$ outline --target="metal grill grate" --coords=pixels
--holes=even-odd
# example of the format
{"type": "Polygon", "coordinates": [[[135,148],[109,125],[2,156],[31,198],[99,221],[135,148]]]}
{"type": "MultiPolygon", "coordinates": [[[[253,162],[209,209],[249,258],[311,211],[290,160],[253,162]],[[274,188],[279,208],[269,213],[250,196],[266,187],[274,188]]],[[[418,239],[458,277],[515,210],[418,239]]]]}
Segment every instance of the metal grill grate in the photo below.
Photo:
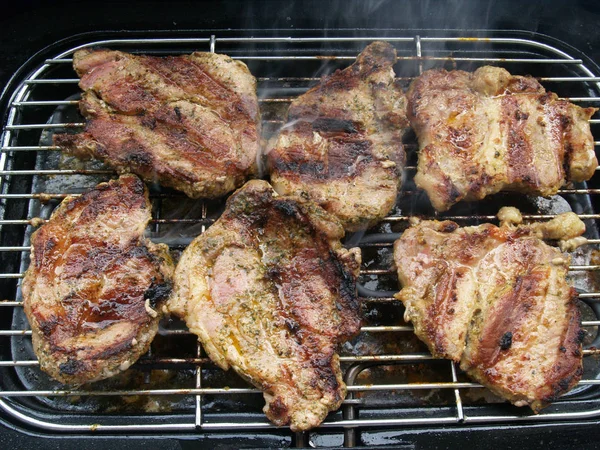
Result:
{"type": "MultiPolygon", "coordinates": [[[[80,193],[115,175],[110,169],[96,162],[81,162],[62,156],[52,144],[51,133],[84,127],[77,110],[78,80],[71,67],[71,56],[78,47],[100,46],[138,53],[164,55],[214,50],[244,61],[258,80],[265,140],[272,136],[282,124],[289,101],[317,82],[320,76],[350,64],[365,45],[374,40],[388,40],[398,49],[399,59],[395,71],[406,85],[423,70],[438,67],[472,70],[486,63],[503,66],[513,73],[535,75],[548,89],[583,106],[600,104],[600,78],[592,65],[540,40],[489,33],[482,37],[436,35],[427,36],[411,35],[312,37],[236,37],[229,34],[179,38],[124,38],[87,42],[41,62],[13,92],[1,142],[0,171],[1,274],[0,328],[0,409],[23,423],[50,431],[119,433],[137,431],[151,433],[252,429],[256,433],[277,433],[296,445],[358,445],[369,427],[429,426],[552,421],[600,417],[599,366],[596,361],[600,307],[600,263],[597,203],[594,197],[600,194],[598,174],[588,183],[564,188],[551,200],[501,194],[480,204],[458,205],[447,214],[436,215],[412,182],[416,161],[414,136],[405,142],[409,157],[403,192],[393,213],[377,227],[363,235],[347,236],[347,245],[359,245],[364,252],[360,292],[366,319],[359,338],[342,348],[341,357],[349,394],[340,411],[331,415],[318,431],[292,436],[288,430],[276,430],[262,417],[260,392],[214,367],[190,333],[176,321],[164,321],[151,351],[129,370],[130,376],[70,391],[42,374],[31,350],[30,334],[22,309],[19,283],[29,262],[29,235],[66,195],[80,193]],[[519,205],[528,221],[546,220],[571,209],[587,222],[589,243],[575,254],[569,276],[580,292],[587,339],[584,377],[576,389],[537,416],[488,397],[479,385],[468,381],[451,362],[434,360],[414,338],[411,326],[402,323],[402,305],[391,296],[398,286],[390,254],[393,241],[407,225],[409,215],[451,219],[465,225],[496,221],[495,214],[502,205],[519,205]]],[[[167,242],[176,253],[217,218],[224,203],[193,201],[178,193],[152,186],[153,218],[147,233],[154,240],[167,242]]],[[[592,130],[598,136],[600,115],[591,119],[592,130]]]]}

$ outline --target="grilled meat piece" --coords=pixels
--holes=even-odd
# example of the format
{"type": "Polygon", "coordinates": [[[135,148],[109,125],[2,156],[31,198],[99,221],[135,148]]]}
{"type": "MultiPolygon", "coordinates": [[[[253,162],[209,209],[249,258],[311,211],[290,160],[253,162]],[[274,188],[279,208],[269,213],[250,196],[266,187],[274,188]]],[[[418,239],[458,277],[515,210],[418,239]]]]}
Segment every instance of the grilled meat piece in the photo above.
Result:
{"type": "Polygon", "coordinates": [[[147,351],[157,331],[162,303],[170,293],[173,265],[166,246],[152,244],[143,238],[144,230],[151,217],[148,196],[142,181],[134,175],[124,175],[120,179],[101,184],[79,197],[67,197],[55,211],[49,221],[32,234],[31,264],[25,274],[22,290],[25,311],[33,331],[33,346],[42,370],[61,382],[77,385],[103,379],[125,370],[147,351]]]}
{"type": "Polygon", "coordinates": [[[345,398],[346,387],[342,380],[336,346],[358,332],[360,323],[355,284],[360,264],[359,249],[345,250],[339,240],[345,234],[338,221],[318,206],[295,197],[278,196],[266,181],[250,181],[228,199],[226,209],[221,218],[199,237],[184,251],[175,273],[173,294],[168,303],[169,310],[185,320],[190,330],[197,335],[211,359],[224,370],[231,367],[241,376],[264,391],[266,416],[277,425],[288,425],[295,431],[308,429],[319,425],[330,411],[337,409],[345,398]]]}
{"type": "MultiPolygon", "coordinates": [[[[542,237],[574,239],[585,231],[585,227],[574,213],[566,213],[545,224],[515,226],[505,222],[499,227],[490,224],[461,228],[452,221],[424,221],[408,229],[394,245],[394,256],[402,289],[397,296],[406,306],[405,319],[413,322],[416,335],[427,344],[434,357],[453,359],[471,377],[502,397],[519,406],[529,405],[536,412],[577,384],[582,374],[582,333],[575,291],[565,280],[571,258],[541,241],[542,237]]],[[[510,215],[520,217],[517,210],[510,215]]]]}
{"type": "Polygon", "coordinates": [[[427,192],[433,206],[440,211],[446,210],[459,201],[481,200],[488,195],[507,190],[546,196],[554,195],[560,187],[570,181],[583,181],[591,178],[598,164],[588,121],[594,112],[595,108],[582,108],[559,98],[553,93],[548,92],[532,77],[513,76],[501,68],[485,66],[472,73],[461,71],[429,70],[412,82],[407,94],[409,119],[418,137],[420,149],[416,185],[427,192]]]}
{"type": "Polygon", "coordinates": [[[87,122],[86,131],[76,135],[61,134],[54,137],[54,142],[65,151],[80,158],[99,158],[120,172],[134,172],[148,181],[157,181],[164,185],[182,191],[192,198],[212,198],[222,196],[242,185],[256,170],[256,160],[260,137],[260,120],[256,90],[256,81],[245,65],[224,55],[197,52],[190,55],[164,58],[132,55],[118,51],[83,49],[74,54],[74,67],[81,79],[79,84],[83,92],[79,107],[87,122]]]}
{"type": "Polygon", "coordinates": [[[405,97],[399,84],[394,81],[395,74],[392,67],[396,60],[396,50],[385,42],[374,42],[364,49],[353,65],[321,80],[320,84],[294,100],[289,108],[287,125],[282,129],[274,146],[268,154],[268,163],[271,173],[271,181],[275,190],[282,195],[299,195],[313,200],[329,212],[337,216],[347,230],[353,231],[371,226],[381,219],[393,208],[401,182],[401,173],[406,160],[401,140],[408,127],[405,97]]]}

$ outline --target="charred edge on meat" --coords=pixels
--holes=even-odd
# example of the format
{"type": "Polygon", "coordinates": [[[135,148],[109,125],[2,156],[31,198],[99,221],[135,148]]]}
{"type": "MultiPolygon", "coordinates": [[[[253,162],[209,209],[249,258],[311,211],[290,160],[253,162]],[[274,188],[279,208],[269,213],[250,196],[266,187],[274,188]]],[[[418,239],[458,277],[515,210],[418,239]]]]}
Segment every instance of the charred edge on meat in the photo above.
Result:
{"type": "Polygon", "coordinates": [[[60,364],[59,369],[62,374],[72,376],[85,371],[86,370],[86,366],[84,362],[76,359],[69,358],[66,362],[60,364]]]}
{"type": "Polygon", "coordinates": [[[512,345],[512,341],[513,335],[511,331],[504,333],[500,340],[499,345],[502,350],[508,350],[512,345]]]}
{"type": "Polygon", "coordinates": [[[151,285],[144,293],[144,299],[148,299],[150,306],[154,309],[160,303],[168,298],[172,290],[172,282],[163,282],[163,283],[151,285]]]}

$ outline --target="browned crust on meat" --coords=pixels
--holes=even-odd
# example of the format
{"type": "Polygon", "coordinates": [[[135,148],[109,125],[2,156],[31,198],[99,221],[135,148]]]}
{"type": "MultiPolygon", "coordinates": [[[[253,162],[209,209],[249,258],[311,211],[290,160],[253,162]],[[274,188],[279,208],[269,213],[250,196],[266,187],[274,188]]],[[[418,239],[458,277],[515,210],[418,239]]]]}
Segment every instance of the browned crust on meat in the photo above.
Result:
{"type": "Polygon", "coordinates": [[[517,183],[524,186],[524,189],[533,192],[540,187],[540,182],[536,172],[532,168],[534,167],[533,152],[530,141],[526,137],[525,126],[528,115],[519,108],[519,102],[515,96],[507,96],[501,99],[502,123],[504,127],[504,133],[507,137],[507,155],[508,177],[512,183],[517,183]]]}
{"type": "MultiPolygon", "coordinates": [[[[516,344],[529,338],[529,333],[536,332],[531,327],[532,308],[542,307],[527,301],[527,290],[539,289],[543,285],[545,273],[524,275],[521,284],[511,298],[502,299],[500,304],[494,308],[494,315],[476,335],[481,338],[477,345],[479,352],[461,361],[461,366],[472,378],[481,383],[500,396],[519,406],[528,405],[536,413],[576,386],[583,374],[582,355],[582,335],[580,311],[577,305],[577,295],[574,289],[570,290],[566,307],[566,317],[560,319],[566,324],[558,338],[559,345],[553,345],[551,350],[547,350],[548,358],[552,358],[553,363],[539,369],[544,373],[534,392],[529,390],[533,385],[529,379],[530,374],[520,370],[511,372],[508,377],[497,368],[501,363],[511,359],[516,361],[529,357],[523,349],[513,350],[516,344]]],[[[543,311],[536,311],[535,322],[541,323],[543,311]]],[[[511,365],[515,363],[509,361],[504,365],[511,365]]]]}
{"type": "Polygon", "coordinates": [[[402,287],[398,297],[406,306],[406,318],[413,322],[416,335],[426,343],[434,356],[452,359],[471,377],[518,406],[528,405],[536,412],[576,385],[582,374],[581,335],[580,314],[574,289],[567,285],[566,276],[570,258],[541,241],[536,226],[513,227],[506,225],[499,228],[490,224],[461,228],[453,222],[424,221],[408,229],[394,245],[394,257],[402,287]]]}
{"type": "Polygon", "coordinates": [[[336,222],[326,212],[306,201],[293,197],[273,196],[272,188],[265,182],[256,182],[239,191],[228,200],[226,211],[223,215],[223,222],[234,220],[243,225],[241,231],[243,239],[256,245],[262,242],[268,243],[264,260],[267,278],[280,289],[287,303],[280,305],[280,314],[289,316],[300,328],[293,333],[301,338],[304,334],[310,340],[315,331],[329,335],[336,343],[344,341],[356,334],[360,326],[360,306],[356,293],[356,278],[359,270],[355,261],[347,257],[338,240],[344,235],[338,230],[332,235],[336,222]],[[321,305],[322,292],[313,290],[306,281],[313,277],[322,278],[337,304],[331,305],[321,305]],[[323,312],[317,317],[306,315],[307,308],[312,309],[312,305],[320,310],[330,308],[328,313],[323,312]],[[325,221],[330,229],[321,229],[325,221]],[[320,322],[316,327],[315,318],[320,322]]]}
{"type": "Polygon", "coordinates": [[[402,169],[406,161],[401,141],[408,126],[405,110],[405,98],[399,85],[395,82],[392,67],[396,60],[396,51],[391,45],[383,42],[375,42],[366,47],[351,66],[322,79],[320,83],[292,102],[288,112],[288,124],[283,128],[277,141],[268,154],[268,160],[273,186],[278,193],[286,195],[301,195],[314,201],[338,218],[346,229],[352,231],[373,225],[388,213],[393,206],[400,186],[402,169]],[[353,186],[363,187],[363,196],[353,190],[353,186]]]}
{"type": "Polygon", "coordinates": [[[185,319],[191,331],[197,334],[209,356],[223,369],[231,367],[244,378],[263,390],[267,404],[264,409],[269,420],[278,425],[289,425],[295,431],[308,429],[319,425],[329,412],[340,407],[346,392],[335,347],[357,333],[360,327],[360,308],[355,285],[361,259],[356,250],[345,250],[339,242],[344,232],[338,221],[319,207],[296,197],[277,196],[269,184],[263,181],[251,181],[231,196],[220,219],[194,241],[184,252],[176,270],[174,294],[168,303],[169,311],[185,319]]]}
{"type": "Polygon", "coordinates": [[[397,296],[406,304],[408,318],[414,323],[417,336],[428,345],[434,356],[459,361],[463,351],[467,333],[462,324],[470,320],[475,293],[470,284],[470,271],[467,267],[477,264],[487,251],[501,239],[497,232],[497,228],[490,224],[472,227],[465,232],[453,221],[427,221],[406,230],[401,238],[394,243],[394,252],[400,283],[404,287],[397,296]],[[442,257],[436,252],[436,248],[443,249],[456,240],[455,236],[456,232],[461,232],[461,243],[454,245],[448,250],[447,257],[442,257]],[[415,297],[425,301],[412,304],[411,300],[415,297]]]}
{"type": "Polygon", "coordinates": [[[77,135],[56,135],[53,142],[69,153],[82,158],[94,157],[102,160],[121,172],[134,172],[149,181],[158,181],[162,184],[182,191],[192,198],[221,196],[235,189],[256,172],[256,160],[260,137],[260,118],[256,93],[256,82],[245,65],[223,55],[203,53],[173,57],[138,56],[116,51],[102,50],[80,50],[74,54],[74,67],[81,77],[80,86],[83,90],[80,109],[87,121],[86,131],[77,135]]]}
{"type": "Polygon", "coordinates": [[[81,384],[106,378],[126,369],[147,351],[157,330],[161,304],[165,301],[171,290],[172,263],[166,248],[147,242],[141,235],[150,218],[150,206],[146,189],[142,181],[134,175],[126,175],[97,187],[77,198],[69,197],[56,209],[50,220],[32,235],[31,264],[24,277],[23,288],[24,309],[32,328],[34,350],[39,359],[41,369],[63,383],[81,384]],[[148,312],[148,307],[159,310],[154,316],[148,312]]]}
{"type": "Polygon", "coordinates": [[[408,117],[419,138],[420,151],[416,182],[417,186],[427,191],[433,206],[442,212],[460,200],[473,201],[503,190],[510,190],[545,196],[554,195],[559,188],[570,181],[583,181],[592,177],[598,164],[588,121],[596,109],[580,107],[544,91],[543,87],[532,77],[511,76],[505,69],[485,66],[472,73],[461,71],[429,70],[414,80],[407,93],[408,103],[408,117]]]}
{"type": "Polygon", "coordinates": [[[296,144],[286,148],[285,153],[273,155],[271,161],[271,168],[279,174],[284,174],[288,178],[308,183],[312,181],[325,182],[329,180],[344,179],[348,180],[361,175],[366,167],[374,164],[374,157],[371,151],[371,144],[358,134],[357,127],[348,121],[332,120],[328,121],[316,119],[314,123],[301,122],[294,126],[294,132],[302,138],[296,144]],[[330,142],[326,159],[318,159],[319,145],[313,145],[307,148],[306,142],[312,142],[314,130],[319,130],[320,135],[330,142]]]}

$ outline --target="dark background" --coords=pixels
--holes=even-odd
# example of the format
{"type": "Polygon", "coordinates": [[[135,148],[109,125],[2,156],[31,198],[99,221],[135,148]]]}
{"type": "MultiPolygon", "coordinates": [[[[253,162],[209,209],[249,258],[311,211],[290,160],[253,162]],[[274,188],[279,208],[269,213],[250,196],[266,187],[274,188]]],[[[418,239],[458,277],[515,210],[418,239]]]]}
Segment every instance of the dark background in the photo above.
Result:
{"type": "Polygon", "coordinates": [[[516,29],[534,31],[557,37],[585,52],[596,61],[600,63],[600,3],[595,0],[552,1],[532,0],[449,0],[398,1],[386,0],[336,0],[276,1],[272,0],[252,1],[143,1],[4,0],[0,13],[0,85],[4,85],[12,73],[34,53],[54,41],[84,32],[108,30],[176,30],[218,28],[277,28],[288,29],[311,28],[443,28],[516,29]]]}
{"type": "MultiPolygon", "coordinates": [[[[76,34],[95,31],[139,30],[245,29],[250,28],[295,30],[306,28],[328,29],[341,28],[454,29],[494,29],[535,31],[560,39],[582,51],[600,65],[600,2],[592,0],[552,1],[530,0],[450,0],[400,1],[384,0],[356,1],[351,0],[263,1],[142,1],[5,0],[0,11],[0,91],[18,68],[31,56],[53,42],[76,34]]],[[[478,426],[471,430],[452,428],[433,432],[421,429],[402,429],[404,448],[449,448],[459,446],[466,448],[529,448],[536,447],[573,448],[596,448],[600,439],[600,425],[594,421],[566,426],[547,425],[520,427],[505,427],[500,431],[478,426]]],[[[196,441],[191,435],[181,440],[174,435],[159,442],[143,438],[69,437],[65,440],[34,434],[30,431],[10,429],[0,413],[0,448],[65,448],[70,449],[93,448],[197,448],[206,444],[214,448],[235,446],[235,439],[225,437],[218,443],[206,440],[196,441]]]]}

